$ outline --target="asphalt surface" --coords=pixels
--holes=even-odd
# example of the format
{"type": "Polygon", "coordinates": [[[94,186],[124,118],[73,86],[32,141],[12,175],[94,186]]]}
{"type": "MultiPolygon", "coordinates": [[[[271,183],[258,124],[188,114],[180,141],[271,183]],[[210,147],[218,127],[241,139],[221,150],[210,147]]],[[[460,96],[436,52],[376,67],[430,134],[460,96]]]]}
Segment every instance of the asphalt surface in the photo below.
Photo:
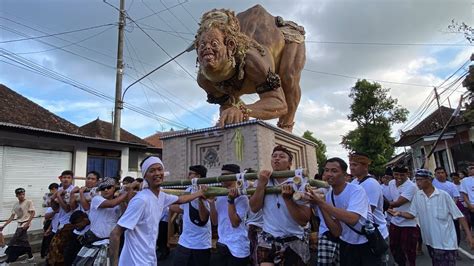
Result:
{"type": "MultiPolygon", "coordinates": [[[[474,251],[469,249],[465,239],[462,239],[460,246],[461,250],[459,252],[460,259],[458,260],[456,265],[461,266],[474,266],[474,251]]],[[[44,259],[41,259],[39,253],[34,253],[35,258],[34,262],[30,263],[26,263],[26,261],[17,262],[13,263],[10,263],[10,266],[31,265],[40,266],[45,265],[44,259]]],[[[431,260],[428,254],[426,247],[424,245],[423,249],[424,255],[418,256],[417,259],[416,264],[422,266],[431,266],[431,260]]],[[[173,266],[173,249],[170,255],[166,260],[159,261],[157,265],[164,266],[173,266]]],[[[213,262],[211,256],[211,266],[219,266],[218,264],[213,262]]],[[[4,266],[4,264],[0,263],[0,266],[4,266]]],[[[316,261],[313,258],[312,261],[316,261]]],[[[314,266],[315,264],[309,264],[314,266]]]]}

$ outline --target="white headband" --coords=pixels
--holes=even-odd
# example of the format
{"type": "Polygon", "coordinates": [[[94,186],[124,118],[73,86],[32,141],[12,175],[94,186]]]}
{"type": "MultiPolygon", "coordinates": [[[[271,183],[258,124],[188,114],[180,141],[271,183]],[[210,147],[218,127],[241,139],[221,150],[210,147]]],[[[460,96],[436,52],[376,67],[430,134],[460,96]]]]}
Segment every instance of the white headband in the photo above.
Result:
{"type": "Polygon", "coordinates": [[[160,158],[152,156],[152,157],[147,158],[143,163],[141,167],[142,177],[145,178],[146,173],[149,167],[154,164],[160,164],[164,167],[163,163],[160,158]]]}

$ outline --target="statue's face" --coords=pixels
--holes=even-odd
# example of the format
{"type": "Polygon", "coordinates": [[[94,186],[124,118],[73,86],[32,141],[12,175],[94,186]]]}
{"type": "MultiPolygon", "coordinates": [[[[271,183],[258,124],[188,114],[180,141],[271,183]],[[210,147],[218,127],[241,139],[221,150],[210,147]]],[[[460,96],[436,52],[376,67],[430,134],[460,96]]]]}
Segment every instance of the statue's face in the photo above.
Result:
{"type": "Polygon", "coordinates": [[[227,59],[227,48],[224,43],[224,34],[219,29],[213,28],[201,34],[199,41],[197,50],[198,56],[198,60],[201,66],[205,68],[217,69],[223,66],[227,59]]]}

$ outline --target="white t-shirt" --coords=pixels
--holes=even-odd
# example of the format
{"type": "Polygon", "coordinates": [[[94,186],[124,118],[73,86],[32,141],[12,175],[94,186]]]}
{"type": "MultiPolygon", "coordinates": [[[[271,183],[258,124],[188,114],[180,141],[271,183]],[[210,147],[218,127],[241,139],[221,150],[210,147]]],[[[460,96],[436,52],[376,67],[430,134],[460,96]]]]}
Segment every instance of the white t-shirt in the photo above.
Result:
{"type": "Polygon", "coordinates": [[[260,210],[256,213],[252,212],[249,208],[248,214],[247,212],[247,217],[245,221],[247,228],[249,225],[253,225],[261,228],[262,226],[263,228],[263,219],[262,210],[260,210]]]}
{"type": "MultiPolygon", "coordinates": [[[[320,208],[316,205],[311,204],[315,214],[319,217],[320,221],[320,223],[318,231],[318,235],[319,237],[323,235],[325,232],[329,231],[329,229],[326,224],[320,208]]],[[[329,188],[319,188],[318,191],[324,193],[325,197],[326,196],[328,195],[326,194],[332,190],[329,188]]],[[[332,203],[331,204],[332,206],[332,203]]]]}
{"type": "MultiPolygon", "coordinates": [[[[69,221],[70,217],[75,210],[71,210],[68,212],[66,212],[61,206],[58,213],[59,227],[60,228],[61,228],[65,225],[70,223],[69,221]]],[[[74,185],[70,185],[66,190],[66,193],[70,193],[75,187],[74,185]]],[[[58,191],[62,191],[64,190],[62,186],[58,189],[58,191]]],[[[67,204],[69,203],[64,202],[67,204]]],[[[77,207],[76,210],[78,209],[77,207]]]]}
{"type": "MultiPolygon", "coordinates": [[[[351,183],[346,183],[346,186],[342,192],[338,195],[334,194],[334,205],[331,198],[332,190],[326,194],[326,202],[338,208],[358,214],[360,216],[359,220],[356,225],[352,226],[355,229],[361,232],[362,228],[366,221],[369,215],[370,211],[368,199],[366,193],[362,187],[351,183]]],[[[365,236],[358,234],[349,228],[346,223],[341,222],[342,227],[342,231],[340,239],[350,244],[362,244],[368,241],[365,236]]]]}
{"type": "MultiPolygon", "coordinates": [[[[410,180],[408,178],[405,182],[398,187],[396,185],[396,181],[392,179],[389,183],[389,190],[393,201],[397,201],[400,196],[410,201],[398,207],[393,210],[405,212],[409,210],[413,197],[418,189],[414,183],[410,180]]],[[[401,217],[392,217],[390,221],[393,224],[400,227],[416,227],[416,220],[412,219],[408,219],[401,217]]]]}
{"type": "MultiPolygon", "coordinates": [[[[319,217],[320,218],[320,222],[318,232],[318,236],[321,237],[325,232],[329,231],[329,229],[326,224],[323,216],[321,211],[319,207],[315,206],[313,208],[315,212],[319,217]]],[[[332,203],[331,204],[332,206],[332,203]]]]}
{"type": "MultiPolygon", "coordinates": [[[[51,230],[54,234],[55,233],[58,231],[59,221],[58,217],[58,213],[55,213],[52,219],[51,220],[51,230]]],[[[52,213],[54,213],[54,209],[53,211],[52,207],[48,207],[45,212],[45,214],[52,213]]]]}
{"type": "Polygon", "coordinates": [[[162,217],[161,217],[160,221],[168,222],[169,214],[169,207],[166,207],[163,211],[162,217]]]}
{"type": "MultiPolygon", "coordinates": [[[[250,207],[245,220],[245,222],[246,226],[253,225],[262,228],[263,226],[263,219],[262,210],[259,210],[259,211],[255,213],[251,211],[250,207]]],[[[258,180],[256,180],[253,184],[253,186],[255,189],[258,183],[258,180]]]]}
{"type": "Polygon", "coordinates": [[[467,195],[470,202],[470,204],[474,204],[474,176],[468,176],[470,177],[466,177],[461,180],[461,187],[460,192],[462,192],[466,194],[467,195]]]}
{"type": "Polygon", "coordinates": [[[130,202],[125,212],[119,220],[118,225],[125,228],[125,241],[119,261],[119,265],[126,266],[137,265],[157,265],[156,250],[156,241],[158,236],[159,222],[164,208],[176,202],[179,198],[174,195],[170,195],[160,190],[158,197],[149,189],[144,189],[136,194],[130,202]]]}
{"type": "MultiPolygon", "coordinates": [[[[268,233],[275,237],[284,237],[295,236],[302,239],[304,235],[304,228],[299,225],[291,216],[284,200],[280,194],[266,194],[264,197],[264,201],[262,209],[263,223],[263,231],[268,233]]],[[[271,178],[266,186],[273,186],[278,185],[278,181],[271,178]]],[[[300,205],[309,206],[309,205],[305,203],[300,201],[296,201],[295,203],[300,205]]]]}
{"type": "Polygon", "coordinates": [[[100,195],[96,195],[96,196],[92,198],[89,214],[89,219],[91,223],[91,230],[97,237],[102,238],[108,238],[112,230],[113,230],[117,223],[121,214],[121,210],[119,205],[112,208],[98,208],[106,199],[100,195]]]}
{"type": "MultiPolygon", "coordinates": [[[[381,184],[380,187],[381,185],[383,196],[389,201],[393,201],[393,199],[392,199],[390,194],[389,185],[381,184]]],[[[388,182],[390,183],[388,184],[390,184],[391,181],[394,181],[392,180],[388,182]]]]}
{"type": "Polygon", "coordinates": [[[436,188],[429,198],[422,190],[418,190],[413,199],[409,211],[412,215],[418,218],[423,241],[427,245],[431,246],[432,248],[444,250],[457,250],[458,247],[453,219],[457,219],[463,217],[463,215],[447,192],[436,188]]]}
{"type": "MultiPolygon", "coordinates": [[[[372,213],[375,218],[375,222],[378,226],[379,231],[384,238],[387,238],[389,233],[388,231],[387,224],[383,210],[383,197],[382,190],[379,183],[374,178],[370,177],[360,184],[365,191],[369,201],[369,204],[375,208],[372,213]]],[[[352,182],[352,184],[359,185],[359,181],[356,177],[352,182]]]]}
{"type": "Polygon", "coordinates": [[[432,182],[433,186],[438,189],[443,190],[448,193],[451,197],[452,199],[461,197],[460,196],[460,194],[458,190],[457,189],[455,184],[449,181],[441,182],[437,179],[435,177],[432,182]]]}
{"type": "Polygon", "coordinates": [[[229,217],[227,196],[216,197],[216,202],[215,202],[218,218],[218,235],[219,237],[218,242],[227,246],[234,257],[243,258],[250,256],[250,242],[248,238],[248,233],[244,221],[245,216],[249,209],[249,199],[245,194],[236,198],[234,202],[237,213],[241,220],[239,226],[234,228],[232,225],[229,217]]]}
{"type": "MultiPolygon", "coordinates": [[[[191,249],[208,249],[212,247],[212,243],[211,222],[209,218],[208,222],[203,226],[198,226],[191,222],[189,214],[189,203],[181,204],[180,207],[183,211],[183,231],[179,238],[178,244],[186,248],[191,249]]],[[[191,203],[193,207],[197,210],[199,210],[199,199],[194,199],[191,203]]],[[[204,205],[209,211],[210,209],[209,202],[204,201],[204,205]]],[[[185,191],[190,191],[191,189],[190,187],[185,191]]]]}

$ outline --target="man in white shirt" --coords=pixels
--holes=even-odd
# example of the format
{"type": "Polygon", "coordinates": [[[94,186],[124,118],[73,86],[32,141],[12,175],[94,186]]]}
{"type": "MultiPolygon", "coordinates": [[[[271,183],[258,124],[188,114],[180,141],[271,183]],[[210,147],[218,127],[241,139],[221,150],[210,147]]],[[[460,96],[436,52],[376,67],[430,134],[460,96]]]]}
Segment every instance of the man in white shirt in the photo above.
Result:
{"type": "Polygon", "coordinates": [[[7,248],[5,252],[8,257],[5,263],[15,262],[18,258],[20,256],[24,254],[28,254],[28,261],[32,261],[34,259],[31,248],[28,238],[27,231],[30,228],[32,220],[35,215],[35,209],[32,201],[25,198],[25,189],[21,188],[15,189],[15,194],[19,202],[15,202],[11,211],[11,215],[7,221],[0,227],[0,232],[17,217],[17,227],[15,232],[13,236],[10,240],[7,248]]]}
{"type": "MultiPolygon", "coordinates": [[[[209,202],[200,198],[186,204],[176,205],[170,206],[170,211],[183,214],[183,230],[179,238],[177,247],[176,247],[174,255],[174,266],[199,266],[205,266],[209,265],[210,261],[212,241],[211,222],[209,218],[210,211],[209,202]]],[[[188,179],[192,180],[206,177],[207,173],[207,169],[201,165],[194,165],[189,167],[188,179]]],[[[189,187],[186,191],[191,191],[192,187],[189,187]]]]}
{"type": "Polygon", "coordinates": [[[106,251],[108,247],[110,234],[116,225],[122,212],[121,205],[132,193],[134,193],[131,187],[126,187],[126,192],[122,193],[116,197],[113,197],[118,186],[115,179],[111,178],[106,178],[97,186],[97,190],[100,194],[93,197],[90,205],[89,216],[88,214],[89,227],[85,233],[84,231],[83,243],[84,247],[79,252],[73,264],[81,265],[86,261],[93,262],[98,265],[107,260],[107,256],[106,251]]]}
{"type": "MultiPolygon", "coordinates": [[[[56,203],[55,210],[53,210],[51,203],[52,202],[48,202],[50,203],[45,205],[43,202],[43,207],[49,206],[45,211],[45,217],[43,225],[44,234],[43,235],[43,239],[41,244],[41,248],[40,255],[41,253],[41,258],[45,258],[48,252],[50,243],[54,235],[52,231],[53,220],[56,215],[56,212],[60,209],[56,208],[59,207],[56,203]]],[[[60,186],[56,183],[51,183],[48,187],[49,191],[50,191],[49,195],[55,194],[59,187],[60,186]]],[[[57,229],[58,224],[54,225],[57,229]]],[[[46,194],[44,198],[48,196],[46,194]]],[[[55,218],[57,224],[57,217],[56,219],[55,218]]]]}
{"type": "MultiPolygon", "coordinates": [[[[373,176],[369,174],[368,169],[372,161],[368,158],[367,154],[359,152],[355,152],[349,155],[349,165],[351,174],[355,177],[351,184],[361,185],[366,192],[374,219],[374,223],[378,225],[378,228],[383,238],[388,242],[388,238],[389,234],[385,217],[383,209],[383,203],[384,203],[382,190],[379,184],[373,176]]],[[[389,252],[387,248],[387,252],[382,256],[382,263],[387,266],[389,257],[389,252]]]]}
{"type": "Polygon", "coordinates": [[[85,186],[81,187],[82,188],[77,187],[71,191],[71,204],[73,207],[78,206],[79,210],[89,213],[90,206],[92,198],[96,195],[98,195],[97,186],[102,180],[101,176],[98,172],[94,171],[89,171],[86,176],[85,186]],[[79,201],[76,200],[79,199],[79,201]]]}
{"type": "MultiPolygon", "coordinates": [[[[460,197],[460,193],[455,184],[447,180],[447,174],[446,170],[442,167],[437,167],[435,170],[435,178],[432,183],[434,187],[440,190],[444,190],[446,192],[451,196],[457,206],[460,197]]],[[[459,223],[457,220],[453,220],[455,228],[458,245],[459,245],[460,241],[460,228],[459,223]]]]}
{"type": "MultiPolygon", "coordinates": [[[[212,224],[218,226],[218,241],[216,245],[217,251],[215,262],[223,266],[247,266],[249,262],[250,250],[250,242],[247,235],[247,229],[244,222],[245,217],[249,209],[249,201],[247,195],[240,195],[236,185],[236,181],[224,181],[221,185],[229,190],[228,196],[218,196],[214,201],[210,199],[210,215],[212,224]]],[[[226,164],[222,166],[221,175],[236,174],[240,173],[240,166],[233,164],[226,164]]]]}
{"type": "Polygon", "coordinates": [[[59,223],[58,230],[51,242],[48,257],[48,262],[52,265],[64,263],[64,252],[66,247],[73,237],[73,233],[74,227],[70,223],[70,218],[77,206],[73,206],[69,200],[71,196],[71,192],[75,187],[73,184],[74,174],[71,170],[66,170],[62,172],[60,177],[61,185],[57,192],[51,198],[52,201],[56,201],[60,205],[59,211],[57,214],[59,223]]]}
{"type": "Polygon", "coordinates": [[[392,179],[393,181],[393,172],[392,168],[388,167],[389,168],[386,168],[384,176],[381,177],[381,183],[382,191],[383,195],[389,202],[392,201],[390,197],[389,188],[389,183],[392,179]]]}
{"type": "MultiPolygon", "coordinates": [[[[409,211],[401,211],[392,212],[393,216],[398,216],[410,219],[418,218],[423,240],[427,246],[433,265],[456,265],[456,251],[458,247],[455,234],[453,219],[458,219],[464,230],[469,231],[466,221],[463,215],[457,207],[451,197],[447,192],[435,188],[432,183],[433,176],[430,171],[423,169],[418,169],[415,175],[417,185],[419,189],[413,197],[409,211]]],[[[466,236],[471,248],[474,248],[474,243],[471,235],[467,234],[466,236]]]]}
{"type": "Polygon", "coordinates": [[[156,250],[156,240],[158,236],[159,222],[164,208],[172,204],[178,204],[185,203],[204,196],[202,189],[193,194],[180,196],[171,195],[159,190],[164,178],[164,166],[162,162],[158,157],[150,156],[141,163],[141,172],[147,187],[136,194],[129,203],[125,212],[120,219],[110,235],[110,246],[109,253],[111,265],[132,266],[153,265],[157,265],[156,250]],[[118,258],[120,239],[121,234],[125,232],[125,241],[119,260],[118,258]]]}
{"type": "MultiPolygon", "coordinates": [[[[249,209],[245,222],[248,232],[248,238],[250,242],[250,265],[258,265],[257,251],[258,241],[258,235],[262,232],[263,222],[262,210],[256,213],[252,212],[250,208],[249,209]]],[[[247,169],[247,173],[257,172],[250,168],[251,169],[247,169]]],[[[252,183],[252,187],[256,187],[258,182],[256,181],[252,183]]]]}
{"type": "MultiPolygon", "coordinates": [[[[353,231],[354,229],[360,232],[367,219],[369,219],[370,212],[368,198],[364,189],[360,186],[350,183],[345,182],[346,173],[348,166],[341,158],[332,158],[327,160],[324,170],[324,174],[328,183],[331,187],[330,191],[323,197],[312,192],[306,193],[310,202],[317,205],[319,209],[321,217],[321,223],[327,228],[321,228],[330,232],[323,235],[333,238],[339,238],[340,249],[339,252],[340,266],[351,265],[381,265],[381,258],[372,254],[366,237],[353,231]]],[[[328,262],[326,258],[318,254],[318,258],[317,265],[335,265],[328,262]]]]}
{"type": "Polygon", "coordinates": [[[460,191],[464,199],[464,201],[470,213],[471,228],[473,228],[474,230],[474,163],[470,163],[467,170],[468,170],[468,176],[463,178],[461,182],[461,186],[460,191]]]}
{"type": "MultiPolygon", "coordinates": [[[[408,219],[401,217],[394,217],[391,219],[390,230],[390,249],[396,263],[401,266],[409,265],[414,266],[416,265],[416,247],[419,236],[419,232],[416,226],[416,221],[412,219],[408,219]]],[[[398,166],[393,169],[394,180],[390,181],[389,188],[390,198],[395,199],[390,202],[390,207],[389,211],[408,211],[412,200],[417,190],[416,185],[408,178],[408,168],[399,166],[398,166]]]]}
{"type": "MultiPolygon", "coordinates": [[[[271,178],[271,171],[267,170],[260,170],[258,182],[255,192],[250,199],[250,209],[255,213],[262,210],[263,222],[262,232],[258,235],[258,264],[267,266],[282,263],[286,265],[304,265],[308,262],[310,258],[308,237],[305,233],[303,227],[307,225],[311,216],[311,210],[308,203],[300,201],[294,201],[292,196],[294,191],[291,185],[283,183],[288,181],[288,178],[271,178]],[[283,189],[281,194],[265,194],[265,188],[268,186],[279,186],[283,189]]],[[[271,164],[273,171],[281,171],[290,170],[292,165],[293,157],[292,153],[286,148],[282,146],[278,146],[273,149],[271,157],[271,164]]]]}

